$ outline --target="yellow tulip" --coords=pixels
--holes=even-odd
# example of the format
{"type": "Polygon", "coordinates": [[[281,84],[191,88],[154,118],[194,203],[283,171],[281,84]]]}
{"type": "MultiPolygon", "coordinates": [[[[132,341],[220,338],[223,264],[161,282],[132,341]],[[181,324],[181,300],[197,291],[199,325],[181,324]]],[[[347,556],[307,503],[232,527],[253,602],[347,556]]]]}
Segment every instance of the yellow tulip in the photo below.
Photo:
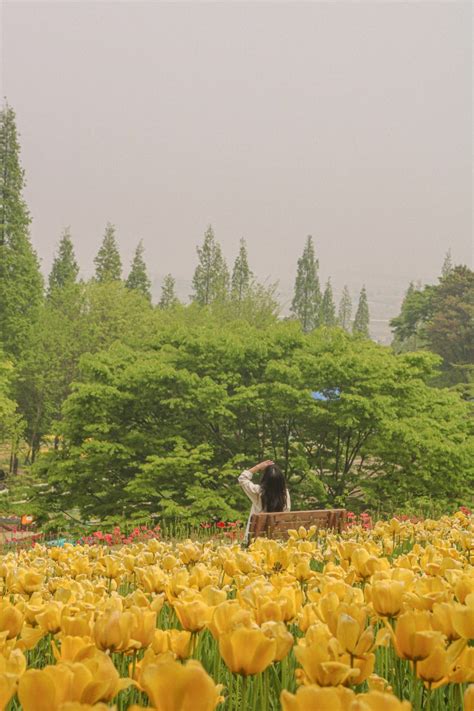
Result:
{"type": "Polygon", "coordinates": [[[466,690],[464,696],[464,711],[474,711],[474,685],[470,685],[466,690]]]}
{"type": "Polygon", "coordinates": [[[170,571],[177,567],[179,565],[179,561],[178,560],[174,555],[170,554],[165,554],[167,555],[164,555],[161,561],[162,568],[166,571],[170,571]]]}
{"type": "Polygon", "coordinates": [[[38,627],[31,628],[30,626],[24,625],[21,631],[21,635],[16,644],[20,649],[25,650],[29,650],[34,648],[38,643],[45,635],[45,631],[38,627]]]}
{"type": "Polygon", "coordinates": [[[464,576],[459,577],[454,586],[454,591],[457,598],[460,603],[464,605],[467,595],[474,593],[474,576],[462,575],[464,576]]]}
{"type": "Polygon", "coordinates": [[[31,669],[25,672],[20,680],[18,690],[18,695],[23,711],[57,711],[59,704],[63,699],[58,699],[55,685],[53,679],[47,674],[45,670],[31,669]]]}
{"type": "Polygon", "coordinates": [[[33,625],[36,624],[36,616],[44,609],[45,605],[42,594],[39,592],[35,592],[37,593],[32,593],[28,602],[24,607],[22,611],[25,616],[25,621],[29,624],[33,625]]]}
{"type": "Polygon", "coordinates": [[[146,609],[150,608],[150,600],[144,593],[141,589],[137,588],[123,599],[123,604],[125,608],[129,609],[133,607],[146,609]]]}
{"type": "Polygon", "coordinates": [[[293,636],[288,630],[286,626],[283,622],[277,622],[269,621],[262,624],[261,629],[266,636],[270,639],[273,639],[276,643],[276,647],[274,659],[273,661],[280,661],[287,656],[293,646],[294,642],[293,636]]]}
{"type": "Polygon", "coordinates": [[[152,643],[156,627],[156,613],[151,610],[144,610],[138,607],[133,607],[129,609],[132,614],[132,621],[130,631],[130,637],[134,640],[138,642],[141,648],[146,648],[152,643]]]}
{"type": "Polygon", "coordinates": [[[152,600],[150,604],[150,609],[154,611],[156,615],[159,615],[164,604],[165,596],[164,594],[155,594],[152,598],[152,600]]]}
{"type": "Polygon", "coordinates": [[[227,592],[224,590],[215,587],[211,585],[208,585],[201,589],[200,594],[201,599],[210,607],[214,607],[223,602],[227,600],[227,592]]]}
{"type": "Polygon", "coordinates": [[[24,620],[24,616],[18,608],[3,600],[0,610],[0,632],[7,631],[7,639],[12,639],[20,633],[24,620]]]}
{"type": "Polygon", "coordinates": [[[469,640],[474,640],[474,605],[471,606],[455,605],[452,615],[453,619],[453,626],[458,635],[463,638],[469,640]]]}
{"type": "Polygon", "coordinates": [[[285,601],[283,600],[265,596],[260,599],[254,611],[256,621],[259,625],[267,621],[283,621],[284,615],[285,601]]]}
{"type": "Polygon", "coordinates": [[[0,710],[3,711],[6,709],[9,703],[16,691],[17,683],[17,677],[11,673],[0,672],[0,710]]]}
{"type": "Polygon", "coordinates": [[[356,548],[352,553],[351,560],[351,564],[360,578],[365,579],[371,576],[377,571],[386,570],[390,568],[390,563],[386,558],[382,558],[371,555],[366,548],[356,548]]]}
{"type": "Polygon", "coordinates": [[[372,604],[376,613],[382,617],[394,617],[399,614],[402,606],[403,595],[406,589],[404,582],[393,580],[381,580],[373,583],[370,591],[372,604]]]}
{"type": "Polygon", "coordinates": [[[432,613],[431,624],[434,630],[440,631],[450,641],[457,639],[459,636],[454,627],[453,620],[454,605],[450,603],[443,602],[433,604],[432,613]]]}
{"type": "Polygon", "coordinates": [[[261,629],[255,628],[240,627],[223,634],[219,637],[219,651],[227,666],[232,672],[241,674],[245,676],[257,674],[261,672],[271,664],[276,654],[276,642],[265,635],[261,629]]]}
{"type": "Polygon", "coordinates": [[[189,573],[187,569],[184,568],[176,571],[168,578],[165,591],[169,602],[173,603],[184,591],[189,590],[189,573]]]}
{"type": "Polygon", "coordinates": [[[96,646],[101,650],[118,651],[125,651],[131,648],[140,648],[140,643],[133,640],[131,636],[134,621],[134,617],[132,613],[128,611],[122,613],[117,610],[108,610],[99,616],[95,622],[93,630],[93,635],[96,646]]]}
{"type": "Polygon", "coordinates": [[[200,590],[205,587],[212,585],[213,579],[211,576],[209,568],[203,563],[199,563],[195,565],[189,578],[189,584],[194,587],[200,590]]]}
{"type": "Polygon", "coordinates": [[[311,558],[310,556],[306,556],[297,562],[296,566],[295,564],[294,572],[296,579],[300,582],[304,582],[309,580],[316,575],[310,566],[311,558]]]}
{"type": "Polygon", "coordinates": [[[166,588],[168,577],[164,571],[158,566],[154,566],[137,572],[141,583],[143,586],[145,591],[149,593],[162,593],[166,588]]]}
{"type": "Polygon", "coordinates": [[[210,621],[214,610],[200,599],[196,599],[188,602],[177,600],[173,603],[173,607],[180,622],[184,629],[194,632],[201,631],[210,621]]]}
{"type": "Polygon", "coordinates": [[[465,647],[459,656],[455,660],[452,671],[450,673],[449,678],[449,682],[458,684],[465,683],[474,683],[474,647],[465,647]]]}
{"type": "Polygon", "coordinates": [[[343,687],[331,688],[322,688],[312,685],[308,685],[298,689],[295,696],[286,690],[281,691],[281,699],[282,711],[347,711],[350,707],[351,702],[356,698],[354,692],[343,687]]]}
{"type": "Polygon", "coordinates": [[[303,645],[297,645],[294,649],[296,658],[303,668],[306,682],[316,684],[321,687],[342,685],[359,676],[359,671],[351,668],[350,665],[338,661],[337,653],[333,650],[331,652],[331,641],[325,646],[321,644],[303,645]]]}
{"type": "Polygon", "coordinates": [[[361,656],[369,652],[374,645],[374,634],[372,628],[363,626],[365,621],[363,618],[362,624],[351,616],[345,613],[341,613],[338,618],[336,632],[337,639],[344,651],[354,656],[361,656]]]}
{"type": "MultiPolygon", "coordinates": [[[[95,703],[99,701],[110,701],[121,691],[129,687],[133,683],[129,678],[120,678],[118,673],[111,659],[107,654],[97,651],[95,655],[84,658],[81,663],[82,667],[87,669],[91,676],[92,682],[85,687],[80,699],[84,703],[95,703]]],[[[52,667],[53,670],[58,667],[52,667]]]]}
{"type": "Polygon", "coordinates": [[[298,619],[298,626],[302,632],[306,632],[309,627],[313,624],[321,621],[318,604],[313,602],[307,604],[303,607],[298,619]]]}
{"type": "Polygon", "coordinates": [[[62,636],[60,640],[60,649],[57,642],[52,642],[52,651],[57,662],[65,661],[72,662],[80,661],[87,656],[93,655],[96,653],[97,649],[90,638],[67,636],[62,636]]]}
{"type": "Polygon", "coordinates": [[[213,637],[217,640],[220,635],[231,630],[238,626],[244,626],[248,627],[252,626],[253,620],[251,612],[243,608],[238,600],[227,600],[215,607],[210,621],[208,627],[213,637]]]}
{"type": "Polygon", "coordinates": [[[375,665],[375,655],[371,653],[372,654],[365,654],[359,657],[352,658],[352,660],[345,655],[343,656],[342,661],[350,665],[353,669],[358,671],[358,675],[349,679],[349,683],[360,684],[367,680],[373,673],[375,665]]]}
{"type": "Polygon", "coordinates": [[[106,555],[99,561],[103,569],[103,573],[105,577],[112,579],[116,579],[120,577],[124,572],[123,567],[121,561],[117,557],[110,555],[106,555]]]}
{"type": "Polygon", "coordinates": [[[321,622],[319,622],[310,626],[307,631],[305,637],[298,640],[298,644],[306,646],[317,645],[324,646],[325,649],[332,645],[336,648],[335,654],[339,654],[340,650],[336,639],[334,639],[327,625],[321,622]]]}
{"type": "Polygon", "coordinates": [[[386,679],[375,674],[370,674],[367,680],[369,691],[377,691],[383,693],[392,693],[393,690],[386,679]]]}
{"type": "Polygon", "coordinates": [[[36,616],[36,620],[40,628],[46,633],[56,634],[61,628],[61,620],[62,604],[55,602],[50,602],[44,606],[43,611],[36,616]]]}
{"type": "Polygon", "coordinates": [[[171,661],[158,664],[147,665],[143,670],[141,676],[141,686],[148,696],[156,711],[213,711],[221,700],[220,694],[221,686],[215,684],[199,662],[192,660],[183,665],[177,662],[171,661]]]}
{"type": "Polygon", "coordinates": [[[41,573],[30,569],[19,569],[17,573],[17,582],[21,592],[29,594],[40,590],[43,584],[45,576],[41,573]]]}
{"type": "Polygon", "coordinates": [[[178,659],[183,660],[188,658],[191,653],[191,640],[192,642],[191,632],[184,630],[172,629],[168,630],[169,642],[169,649],[175,654],[178,659]]]}
{"type": "Polygon", "coordinates": [[[416,668],[416,672],[419,678],[425,682],[427,686],[438,685],[440,682],[445,684],[448,680],[448,676],[450,669],[450,665],[448,655],[444,647],[437,644],[431,652],[429,656],[418,662],[416,668]]]}
{"type": "Polygon", "coordinates": [[[68,636],[78,636],[89,637],[92,633],[93,623],[92,619],[94,614],[90,611],[82,611],[77,608],[69,608],[64,607],[61,616],[61,629],[64,634],[68,636]]]}
{"type": "Polygon", "coordinates": [[[196,544],[191,541],[188,541],[178,546],[180,557],[183,563],[187,565],[188,564],[198,562],[202,555],[202,551],[200,547],[196,544]]]}
{"type": "Polygon", "coordinates": [[[397,621],[395,631],[395,646],[398,654],[401,658],[416,661],[424,659],[429,656],[434,649],[436,645],[443,646],[443,636],[441,632],[432,630],[430,622],[430,616],[428,612],[422,611],[411,611],[401,614],[397,621]]]}
{"type": "Polygon", "coordinates": [[[143,671],[146,666],[153,665],[175,661],[175,657],[171,651],[167,651],[156,654],[150,646],[149,648],[145,650],[143,657],[138,661],[133,662],[129,664],[129,674],[137,683],[141,688],[141,679],[143,671]]]}
{"type": "Polygon", "coordinates": [[[16,677],[20,677],[26,670],[27,666],[27,662],[23,652],[17,648],[11,650],[6,657],[4,654],[0,655],[0,673],[16,677]]]}
{"type": "Polygon", "coordinates": [[[71,562],[71,574],[74,578],[80,575],[89,575],[91,568],[89,557],[85,556],[75,556],[71,562]]]}
{"type": "Polygon", "coordinates": [[[350,706],[350,711],[411,711],[411,703],[408,701],[402,701],[392,694],[379,692],[380,691],[370,691],[370,692],[358,695],[356,699],[350,706]]]}
{"type": "Polygon", "coordinates": [[[161,654],[166,652],[170,649],[169,638],[168,630],[156,629],[154,635],[151,645],[152,650],[156,654],[161,654]]]}
{"type": "Polygon", "coordinates": [[[18,689],[18,694],[23,711],[57,711],[62,703],[73,701],[88,704],[94,704],[100,701],[109,701],[119,692],[130,685],[131,679],[121,679],[110,658],[101,652],[97,652],[93,657],[89,658],[80,663],[61,663],[54,666],[48,666],[41,670],[35,669],[29,669],[20,678],[18,689]]]}

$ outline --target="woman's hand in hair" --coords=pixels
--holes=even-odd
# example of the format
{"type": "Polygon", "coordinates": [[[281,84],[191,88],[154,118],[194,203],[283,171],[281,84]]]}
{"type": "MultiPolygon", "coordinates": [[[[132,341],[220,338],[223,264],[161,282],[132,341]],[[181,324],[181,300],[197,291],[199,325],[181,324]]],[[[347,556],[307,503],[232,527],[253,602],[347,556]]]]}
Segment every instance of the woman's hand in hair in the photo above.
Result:
{"type": "Polygon", "coordinates": [[[257,464],[253,467],[249,469],[250,472],[255,473],[259,471],[264,470],[266,467],[274,464],[273,460],[266,460],[257,464]]]}

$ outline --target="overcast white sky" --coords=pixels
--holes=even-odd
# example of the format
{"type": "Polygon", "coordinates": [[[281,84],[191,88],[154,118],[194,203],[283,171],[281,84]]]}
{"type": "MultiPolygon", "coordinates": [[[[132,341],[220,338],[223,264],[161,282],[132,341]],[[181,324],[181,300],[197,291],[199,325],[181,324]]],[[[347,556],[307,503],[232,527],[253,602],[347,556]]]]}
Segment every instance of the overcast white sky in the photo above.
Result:
{"type": "Polygon", "coordinates": [[[230,263],[234,260],[240,236],[246,237],[253,271],[290,284],[307,233],[315,237],[323,278],[331,274],[337,291],[347,282],[354,292],[365,282],[375,299],[393,298],[411,278],[434,279],[449,246],[456,262],[472,263],[471,163],[471,2],[463,2],[225,2],[28,2],[4,0],[1,11],[1,93],[16,110],[28,185],[26,196],[33,218],[32,239],[47,271],[62,228],[70,224],[84,275],[89,273],[107,220],[114,222],[125,263],[129,260],[138,239],[143,238],[150,271],[157,276],[170,272],[180,279],[190,279],[196,262],[195,246],[211,222],[230,263]]]}

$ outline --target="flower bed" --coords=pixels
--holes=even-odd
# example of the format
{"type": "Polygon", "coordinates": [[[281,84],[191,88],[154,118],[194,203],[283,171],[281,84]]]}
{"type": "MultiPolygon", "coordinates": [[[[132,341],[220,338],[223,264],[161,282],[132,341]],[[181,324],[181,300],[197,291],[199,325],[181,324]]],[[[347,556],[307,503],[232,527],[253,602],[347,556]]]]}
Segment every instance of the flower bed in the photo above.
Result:
{"type": "Polygon", "coordinates": [[[243,550],[237,542],[223,540],[168,542],[159,539],[160,530],[137,527],[133,535],[97,532],[79,544],[48,547],[37,543],[31,550],[9,551],[0,562],[3,595],[0,605],[0,707],[30,711],[76,711],[116,709],[171,711],[256,711],[410,711],[474,710],[474,521],[467,511],[454,516],[422,521],[393,519],[389,522],[355,521],[344,533],[299,529],[284,543],[259,539],[243,550]]]}

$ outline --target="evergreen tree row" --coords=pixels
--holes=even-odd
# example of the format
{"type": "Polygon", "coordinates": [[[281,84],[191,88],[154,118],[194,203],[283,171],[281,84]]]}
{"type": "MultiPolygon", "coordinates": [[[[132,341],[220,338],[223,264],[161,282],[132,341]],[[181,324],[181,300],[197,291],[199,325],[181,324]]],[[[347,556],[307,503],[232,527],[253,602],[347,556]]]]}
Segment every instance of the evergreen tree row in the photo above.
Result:
{"type": "MultiPolygon", "coordinates": [[[[29,234],[30,216],[22,194],[26,179],[20,163],[20,150],[13,109],[7,105],[0,113],[0,340],[7,354],[18,359],[28,342],[37,311],[43,300],[43,281],[37,256],[31,244],[29,234]]],[[[230,302],[243,310],[250,299],[255,296],[276,308],[275,296],[276,286],[264,287],[257,282],[249,264],[246,242],[242,239],[231,273],[210,225],[197,252],[198,262],[193,275],[191,301],[204,307],[221,303],[230,302]]],[[[321,325],[332,326],[339,325],[358,334],[368,336],[369,315],[366,291],[362,289],[355,318],[351,323],[352,304],[347,287],[345,287],[337,314],[330,279],[321,294],[318,274],[319,262],[316,257],[312,238],[308,236],[302,257],[298,260],[294,294],[291,309],[294,316],[300,320],[303,330],[307,332],[321,325]]],[[[123,267],[113,224],[108,223],[99,249],[94,259],[94,281],[100,284],[121,281],[128,289],[140,293],[151,304],[151,283],[144,257],[144,248],[141,240],[137,245],[128,275],[123,279],[123,267]]],[[[66,228],[60,239],[47,282],[46,295],[50,300],[56,292],[79,281],[79,267],[75,254],[70,229],[66,228]]],[[[164,279],[159,306],[166,309],[178,303],[173,276],[169,274],[164,279]]]]}
{"type": "Polygon", "coordinates": [[[361,290],[357,309],[354,320],[352,322],[352,301],[347,285],[344,286],[337,314],[330,278],[327,280],[323,294],[321,292],[318,272],[319,268],[319,261],[316,256],[312,237],[308,235],[303,252],[297,263],[297,272],[291,309],[293,314],[301,321],[303,331],[308,332],[321,325],[332,327],[338,325],[346,330],[363,337],[369,338],[369,309],[365,285],[361,290]]]}

